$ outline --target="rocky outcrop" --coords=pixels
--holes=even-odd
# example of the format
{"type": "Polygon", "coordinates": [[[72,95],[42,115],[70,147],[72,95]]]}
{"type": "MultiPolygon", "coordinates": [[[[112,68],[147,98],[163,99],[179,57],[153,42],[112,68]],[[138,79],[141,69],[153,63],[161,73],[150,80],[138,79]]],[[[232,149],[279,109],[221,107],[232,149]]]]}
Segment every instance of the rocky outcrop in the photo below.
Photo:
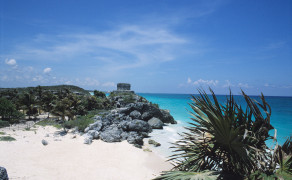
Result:
{"type": "Polygon", "coordinates": [[[48,145],[48,142],[47,141],[43,139],[42,141],[41,141],[44,146],[48,145]]]}
{"type": "Polygon", "coordinates": [[[154,129],[162,129],[165,123],[170,123],[175,124],[176,122],[170,114],[169,111],[160,109],[156,106],[153,105],[146,100],[139,96],[134,94],[135,95],[130,95],[134,102],[126,103],[128,97],[122,96],[110,96],[111,100],[120,105],[121,107],[112,110],[106,114],[104,114],[101,116],[95,116],[94,119],[95,122],[91,124],[84,130],[85,134],[84,143],[89,145],[93,139],[100,139],[106,142],[119,142],[125,140],[137,147],[141,147],[143,144],[143,138],[148,137],[148,134],[154,129]]]}
{"type": "Polygon", "coordinates": [[[159,119],[155,117],[151,118],[148,122],[148,123],[152,128],[153,129],[163,129],[163,125],[164,125],[162,121],[159,119]]]}
{"type": "Polygon", "coordinates": [[[9,179],[8,176],[6,169],[4,167],[0,167],[0,180],[8,180],[9,179]]]}
{"type": "Polygon", "coordinates": [[[148,144],[151,144],[156,147],[161,146],[161,144],[151,139],[149,139],[148,142],[148,144]]]}

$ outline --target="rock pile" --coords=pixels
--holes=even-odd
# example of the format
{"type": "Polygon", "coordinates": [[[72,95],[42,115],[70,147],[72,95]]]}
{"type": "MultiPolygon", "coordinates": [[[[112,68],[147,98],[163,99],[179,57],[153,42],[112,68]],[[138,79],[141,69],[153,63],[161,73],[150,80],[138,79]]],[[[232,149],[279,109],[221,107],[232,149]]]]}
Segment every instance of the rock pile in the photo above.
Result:
{"type": "Polygon", "coordinates": [[[8,180],[9,179],[8,176],[6,169],[4,167],[0,167],[0,180],[8,180]]]}
{"type": "Polygon", "coordinates": [[[94,123],[89,125],[85,130],[85,134],[83,136],[85,137],[84,142],[86,144],[90,144],[93,139],[100,139],[106,142],[119,142],[125,140],[137,147],[141,148],[143,144],[143,138],[147,137],[148,133],[152,132],[152,129],[162,129],[165,123],[170,123],[175,124],[176,122],[167,110],[162,110],[148,102],[133,102],[135,103],[130,103],[123,107],[112,110],[107,114],[102,116],[95,115],[94,119],[94,123]]]}

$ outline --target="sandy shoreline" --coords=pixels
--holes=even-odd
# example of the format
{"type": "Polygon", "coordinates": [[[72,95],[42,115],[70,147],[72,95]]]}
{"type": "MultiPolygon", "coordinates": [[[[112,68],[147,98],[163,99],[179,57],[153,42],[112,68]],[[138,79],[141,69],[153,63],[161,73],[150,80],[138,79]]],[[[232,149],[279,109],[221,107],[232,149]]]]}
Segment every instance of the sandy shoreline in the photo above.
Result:
{"type": "Polygon", "coordinates": [[[64,136],[54,134],[57,130],[56,128],[49,126],[44,127],[38,126],[27,131],[24,126],[16,126],[12,128],[1,128],[0,131],[15,138],[17,141],[8,142],[0,141],[0,165],[6,168],[10,179],[84,179],[115,180],[148,180],[157,176],[161,171],[168,170],[172,167],[164,158],[152,152],[146,152],[141,149],[136,148],[125,141],[118,143],[106,143],[100,140],[96,140],[90,145],[83,144],[83,137],[69,133],[64,136]],[[44,138],[49,144],[45,147],[41,142],[44,138]]]}

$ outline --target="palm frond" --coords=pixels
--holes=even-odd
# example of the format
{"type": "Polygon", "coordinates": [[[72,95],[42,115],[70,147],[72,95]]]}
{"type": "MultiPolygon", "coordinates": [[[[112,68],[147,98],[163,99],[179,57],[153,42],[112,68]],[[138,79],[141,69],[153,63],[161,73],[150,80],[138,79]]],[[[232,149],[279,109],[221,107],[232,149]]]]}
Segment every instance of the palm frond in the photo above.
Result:
{"type": "Polygon", "coordinates": [[[162,172],[164,173],[160,176],[154,179],[155,180],[215,180],[219,177],[219,173],[214,171],[196,172],[177,171],[176,171],[171,171],[167,172],[162,172]]]}
{"type": "MultiPolygon", "coordinates": [[[[174,144],[175,154],[169,158],[175,165],[174,170],[198,172],[208,170],[220,171],[227,174],[232,174],[237,175],[246,176],[262,167],[256,163],[267,159],[265,141],[271,137],[268,132],[273,128],[270,123],[271,110],[263,95],[261,97],[262,103],[254,101],[243,92],[242,93],[247,105],[245,110],[236,102],[231,92],[227,97],[224,105],[220,104],[214,92],[210,89],[211,96],[203,90],[199,90],[199,96],[191,96],[192,102],[189,104],[192,110],[191,114],[193,122],[186,128],[188,132],[181,134],[182,139],[174,144]]],[[[164,175],[167,177],[168,173],[164,175]]]]}

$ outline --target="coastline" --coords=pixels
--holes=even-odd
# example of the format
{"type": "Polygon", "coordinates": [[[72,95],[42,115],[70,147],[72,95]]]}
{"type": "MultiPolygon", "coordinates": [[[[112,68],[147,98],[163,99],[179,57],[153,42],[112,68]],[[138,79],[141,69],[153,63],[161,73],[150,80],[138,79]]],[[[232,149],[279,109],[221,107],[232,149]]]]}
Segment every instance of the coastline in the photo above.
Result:
{"type": "Polygon", "coordinates": [[[172,165],[165,160],[164,155],[155,152],[148,152],[141,149],[137,148],[125,141],[116,143],[107,143],[100,140],[94,140],[91,145],[83,144],[83,137],[77,134],[70,132],[65,136],[57,135],[58,129],[51,126],[37,126],[25,131],[26,125],[18,125],[10,127],[1,128],[0,131],[17,139],[10,142],[0,141],[0,165],[6,168],[10,179],[85,179],[120,179],[147,180],[155,178],[163,171],[171,169],[172,165]],[[41,142],[44,138],[49,144],[44,146],[41,142]]]}

